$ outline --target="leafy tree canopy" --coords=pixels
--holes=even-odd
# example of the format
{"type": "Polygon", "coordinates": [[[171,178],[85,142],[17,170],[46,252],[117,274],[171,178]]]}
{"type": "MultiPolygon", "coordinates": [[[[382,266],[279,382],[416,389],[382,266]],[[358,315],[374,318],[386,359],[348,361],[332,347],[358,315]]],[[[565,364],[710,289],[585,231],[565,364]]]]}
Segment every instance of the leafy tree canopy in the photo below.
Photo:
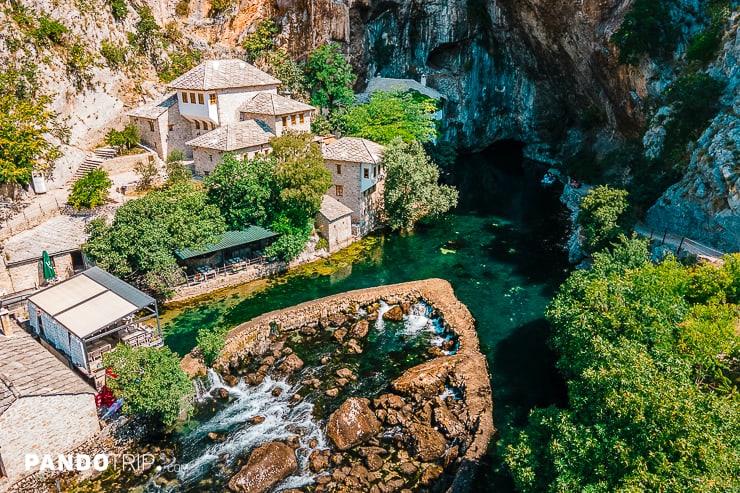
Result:
{"type": "Polygon", "coordinates": [[[313,134],[307,133],[289,133],[271,139],[270,143],[273,149],[272,155],[275,160],[275,184],[279,191],[279,201],[275,209],[285,215],[293,228],[304,229],[306,223],[313,220],[321,205],[321,198],[327,191],[333,182],[331,173],[324,164],[323,156],[319,147],[313,140],[313,134]]]}
{"type": "Polygon", "coordinates": [[[48,174],[53,167],[53,163],[60,155],[59,148],[48,140],[49,135],[55,133],[58,128],[58,115],[47,107],[51,100],[45,96],[33,99],[18,99],[15,94],[4,93],[0,95],[0,183],[23,184],[31,180],[32,171],[36,170],[48,174]]]}
{"type": "Polygon", "coordinates": [[[341,129],[348,135],[365,138],[387,146],[395,137],[399,137],[406,143],[416,140],[422,142],[428,142],[435,138],[437,134],[435,122],[433,116],[437,109],[434,100],[427,98],[420,100],[415,98],[407,91],[376,91],[372,95],[368,103],[351,106],[348,110],[339,116],[341,129]]]}
{"type": "Polygon", "coordinates": [[[577,220],[581,227],[584,240],[584,248],[588,251],[593,252],[606,247],[620,235],[624,233],[623,224],[628,206],[627,192],[619,189],[614,189],[606,185],[602,185],[594,188],[582,199],[577,220]]]}
{"type": "Polygon", "coordinates": [[[107,227],[101,220],[92,221],[89,226],[90,239],[83,249],[87,256],[99,266],[115,275],[137,281],[165,296],[170,295],[170,286],[181,279],[182,272],[175,262],[174,249],[197,248],[216,241],[227,228],[216,206],[208,203],[205,192],[190,182],[181,182],[164,189],[152,192],[142,198],[130,201],[117,210],[112,225],[107,227]]]}
{"type": "Polygon", "coordinates": [[[346,57],[341,53],[339,44],[333,43],[325,43],[316,48],[309,56],[304,66],[304,70],[308,78],[312,93],[311,98],[312,104],[321,108],[332,110],[341,105],[350,104],[354,97],[351,87],[356,77],[346,57]]]}
{"type": "Polygon", "coordinates": [[[125,150],[131,149],[138,144],[140,139],[137,127],[134,123],[129,123],[120,131],[112,128],[105,136],[105,143],[108,145],[121,148],[125,150]]]}
{"type": "Polygon", "coordinates": [[[439,184],[439,169],[432,163],[419,142],[415,141],[407,145],[400,137],[393,140],[386,148],[383,154],[383,162],[386,169],[386,175],[384,199],[385,211],[391,229],[410,231],[418,221],[424,218],[439,216],[457,204],[458,193],[455,188],[439,184]]]}
{"type": "Polygon", "coordinates": [[[68,198],[68,203],[76,209],[85,208],[94,208],[104,204],[107,200],[109,195],[109,189],[112,184],[107,172],[101,169],[95,169],[90,171],[74,183],[71,193],[68,198]]]}
{"type": "Polygon", "coordinates": [[[277,191],[274,177],[275,159],[271,156],[261,157],[251,160],[243,160],[230,153],[223,156],[222,161],[216,165],[215,169],[205,180],[207,190],[208,202],[218,207],[229,229],[234,230],[240,230],[252,225],[266,226],[271,216],[277,191]]]}
{"type": "Polygon", "coordinates": [[[128,414],[139,414],[150,418],[167,426],[174,424],[180,414],[187,396],[193,392],[193,386],[181,367],[179,357],[168,348],[139,347],[134,349],[124,344],[119,344],[114,350],[103,355],[103,364],[114,372],[118,378],[107,378],[107,386],[119,397],[125,398],[122,411],[128,414]]]}
{"type": "Polygon", "coordinates": [[[551,345],[559,355],[557,366],[568,381],[569,408],[537,409],[530,416],[529,425],[508,444],[504,458],[520,491],[583,491],[606,492],[657,491],[737,491],[740,487],[740,399],[736,388],[740,380],[740,336],[736,330],[740,297],[740,256],[728,256],[723,266],[701,265],[686,267],[670,257],[659,264],[650,264],[646,241],[622,238],[612,252],[596,253],[592,270],[573,272],[549,307],[547,315],[553,327],[551,345]]]}

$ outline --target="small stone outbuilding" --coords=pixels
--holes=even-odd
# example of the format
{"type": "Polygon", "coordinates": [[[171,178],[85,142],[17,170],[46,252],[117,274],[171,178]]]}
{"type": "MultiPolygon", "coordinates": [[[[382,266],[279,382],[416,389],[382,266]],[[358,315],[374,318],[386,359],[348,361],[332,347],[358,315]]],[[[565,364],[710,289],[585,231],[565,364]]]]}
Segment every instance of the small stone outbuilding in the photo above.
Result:
{"type": "Polygon", "coordinates": [[[11,334],[0,334],[0,492],[27,473],[25,466],[25,454],[48,455],[55,457],[72,449],[98,432],[99,427],[94,396],[96,391],[77,374],[48,351],[29,334],[13,323],[14,329],[11,334]]]}
{"type": "Polygon", "coordinates": [[[353,240],[351,220],[352,210],[348,207],[328,195],[323,195],[320,211],[316,214],[316,227],[319,232],[328,242],[328,251],[332,253],[348,246],[353,240]]]}

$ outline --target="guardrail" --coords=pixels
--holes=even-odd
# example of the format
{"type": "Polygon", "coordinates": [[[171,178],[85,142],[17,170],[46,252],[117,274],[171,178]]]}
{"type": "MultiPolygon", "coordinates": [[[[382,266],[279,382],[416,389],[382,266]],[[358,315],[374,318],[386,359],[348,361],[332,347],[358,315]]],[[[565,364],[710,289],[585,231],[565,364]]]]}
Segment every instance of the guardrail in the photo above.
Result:
{"type": "Polygon", "coordinates": [[[262,265],[267,264],[273,261],[265,256],[259,256],[249,259],[247,259],[235,264],[226,264],[216,267],[204,272],[185,276],[185,281],[179,285],[185,285],[190,286],[195,285],[220,277],[227,277],[238,273],[246,269],[251,266],[262,265]]]}
{"type": "Polygon", "coordinates": [[[635,232],[643,236],[646,236],[652,239],[660,241],[660,244],[669,244],[677,247],[676,253],[678,254],[683,251],[699,256],[717,260],[721,260],[723,256],[727,253],[708,246],[686,237],[670,233],[666,230],[661,232],[647,227],[642,224],[635,225],[635,232]]]}

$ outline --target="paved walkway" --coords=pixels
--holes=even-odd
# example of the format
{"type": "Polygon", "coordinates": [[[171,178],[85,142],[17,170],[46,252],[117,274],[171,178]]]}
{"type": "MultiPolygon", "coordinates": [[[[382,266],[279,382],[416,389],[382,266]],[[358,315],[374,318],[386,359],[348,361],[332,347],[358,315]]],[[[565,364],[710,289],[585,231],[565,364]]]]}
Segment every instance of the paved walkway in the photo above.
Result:
{"type": "Polygon", "coordinates": [[[634,227],[636,233],[672,246],[676,248],[677,253],[683,251],[688,252],[698,257],[718,262],[723,262],[722,257],[727,253],[702,244],[684,236],[672,234],[665,231],[657,231],[649,228],[643,224],[639,224],[634,227]]]}

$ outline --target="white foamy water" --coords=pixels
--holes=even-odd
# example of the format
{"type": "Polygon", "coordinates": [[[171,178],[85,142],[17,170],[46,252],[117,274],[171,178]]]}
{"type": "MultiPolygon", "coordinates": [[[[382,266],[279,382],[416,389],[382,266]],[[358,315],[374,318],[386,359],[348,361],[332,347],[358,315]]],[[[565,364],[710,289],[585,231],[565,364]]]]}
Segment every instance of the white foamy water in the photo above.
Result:
{"type": "Polygon", "coordinates": [[[299,466],[298,473],[285,480],[285,487],[299,487],[313,482],[313,476],[308,469],[308,457],[313,450],[309,445],[314,438],[317,442],[316,448],[328,448],[327,440],[318,424],[313,418],[313,404],[309,402],[294,403],[290,400],[300,385],[293,387],[283,381],[276,381],[267,376],[259,386],[249,388],[242,380],[234,387],[227,386],[216,372],[209,369],[207,374],[210,388],[203,398],[207,400],[210,391],[222,387],[228,390],[231,397],[235,400],[208,420],[202,423],[182,439],[184,446],[184,457],[197,456],[179,463],[178,478],[185,487],[207,475],[219,460],[230,466],[240,457],[245,455],[258,446],[269,442],[289,439],[298,435],[300,445],[297,451],[299,466]],[[226,439],[221,443],[214,443],[206,436],[213,431],[226,439]],[[257,416],[265,417],[264,423],[253,424],[248,421],[257,416]],[[277,397],[271,394],[276,387],[282,388],[282,393],[277,397]]]}
{"type": "Polygon", "coordinates": [[[392,307],[382,300],[379,301],[378,316],[375,325],[376,330],[380,332],[384,331],[385,327],[384,325],[383,314],[390,310],[392,307]]]}

